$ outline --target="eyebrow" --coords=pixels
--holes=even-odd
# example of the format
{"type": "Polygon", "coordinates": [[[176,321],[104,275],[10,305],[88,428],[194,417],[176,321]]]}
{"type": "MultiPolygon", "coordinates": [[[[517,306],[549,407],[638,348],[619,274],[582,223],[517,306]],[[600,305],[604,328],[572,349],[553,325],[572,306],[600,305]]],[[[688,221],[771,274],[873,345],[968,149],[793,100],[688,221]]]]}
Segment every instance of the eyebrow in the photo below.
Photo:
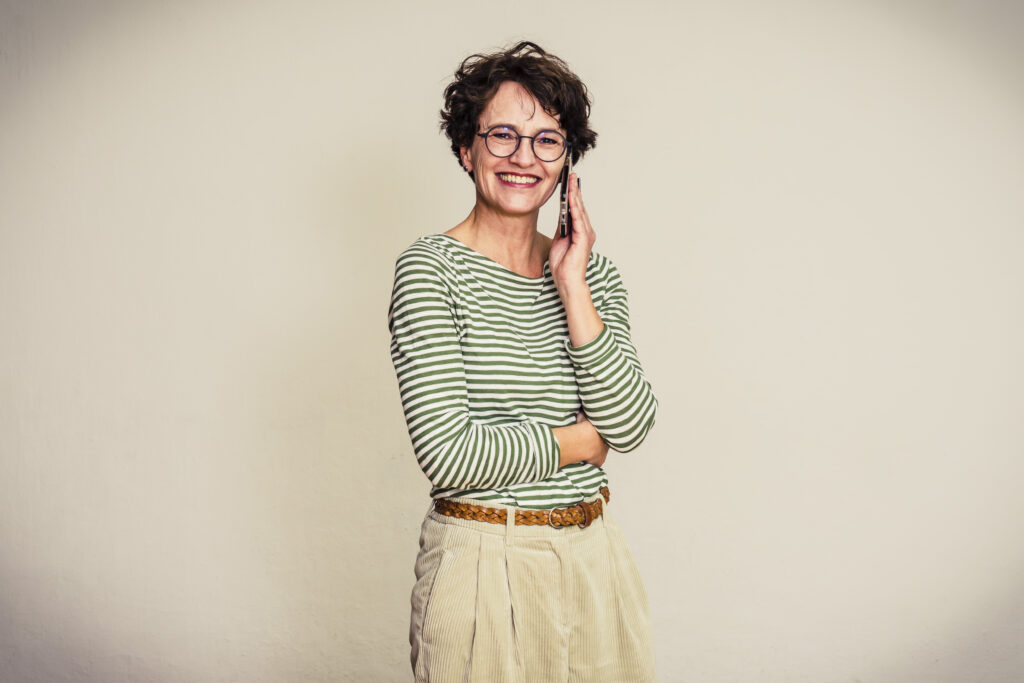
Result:
{"type": "MultiPolygon", "coordinates": [[[[502,122],[498,122],[484,127],[482,133],[498,126],[510,128],[519,134],[522,135],[517,126],[509,123],[502,122]]],[[[554,128],[548,127],[537,129],[536,134],[549,131],[556,132],[565,137],[566,133],[561,128],[557,127],[554,128]]]]}

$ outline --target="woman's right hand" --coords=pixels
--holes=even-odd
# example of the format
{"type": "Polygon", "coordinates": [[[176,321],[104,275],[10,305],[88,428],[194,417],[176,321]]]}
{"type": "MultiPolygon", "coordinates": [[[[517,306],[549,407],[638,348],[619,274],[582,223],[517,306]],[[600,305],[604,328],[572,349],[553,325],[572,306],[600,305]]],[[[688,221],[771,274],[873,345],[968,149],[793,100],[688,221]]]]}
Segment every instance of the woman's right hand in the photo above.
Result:
{"type": "MultiPolygon", "coordinates": [[[[606,442],[602,438],[598,447],[599,452],[588,459],[581,461],[599,468],[603,466],[609,450],[606,442]]],[[[586,422],[596,434],[596,430],[586,417],[585,413],[582,410],[577,413],[577,424],[586,422]]]]}
{"type": "Polygon", "coordinates": [[[560,467],[579,462],[584,462],[598,467],[602,467],[606,459],[608,451],[608,445],[581,411],[577,416],[577,424],[554,428],[552,431],[559,444],[560,452],[560,467]]]}
{"type": "Polygon", "coordinates": [[[599,452],[598,454],[582,462],[601,468],[606,460],[609,448],[607,444],[602,440],[599,452]]]}

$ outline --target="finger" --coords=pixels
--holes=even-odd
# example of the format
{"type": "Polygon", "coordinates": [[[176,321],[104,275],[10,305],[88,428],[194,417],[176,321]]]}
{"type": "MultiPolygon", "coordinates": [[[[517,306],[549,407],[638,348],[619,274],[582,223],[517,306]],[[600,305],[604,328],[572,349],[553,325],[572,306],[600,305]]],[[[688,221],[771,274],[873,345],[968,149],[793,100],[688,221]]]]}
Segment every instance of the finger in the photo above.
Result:
{"type": "Polygon", "coordinates": [[[572,213],[574,224],[574,232],[579,229],[581,236],[586,238],[593,242],[596,236],[591,223],[589,217],[583,204],[580,190],[574,178],[570,186],[570,209],[572,213]]]}
{"type": "Polygon", "coordinates": [[[571,194],[570,198],[572,203],[578,207],[579,211],[588,222],[589,220],[589,216],[586,210],[586,208],[583,202],[581,190],[579,186],[578,177],[574,175],[574,179],[571,185],[571,194]]]}
{"type": "Polygon", "coordinates": [[[578,174],[572,173],[568,179],[569,185],[569,200],[574,201],[579,199],[581,195],[580,183],[578,174]]]}
{"type": "Polygon", "coordinates": [[[577,184],[577,177],[575,173],[570,176],[570,186],[568,198],[569,208],[572,213],[574,223],[585,220],[586,216],[583,206],[579,188],[577,184]]]}

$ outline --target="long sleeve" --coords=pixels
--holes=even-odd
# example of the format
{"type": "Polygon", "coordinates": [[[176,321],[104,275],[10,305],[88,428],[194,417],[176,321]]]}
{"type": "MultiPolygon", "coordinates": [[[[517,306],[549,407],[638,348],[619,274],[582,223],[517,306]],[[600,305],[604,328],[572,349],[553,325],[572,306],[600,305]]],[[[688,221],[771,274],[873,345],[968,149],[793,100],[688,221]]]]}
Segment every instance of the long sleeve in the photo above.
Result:
{"type": "Polygon", "coordinates": [[[566,346],[575,371],[581,401],[588,418],[611,448],[619,452],[634,450],[646,437],[654,423],[658,404],[650,385],[643,372],[630,333],[627,293],[617,270],[605,257],[595,257],[596,271],[592,288],[596,308],[604,323],[604,328],[595,339],[579,347],[566,346]]]}
{"type": "Polygon", "coordinates": [[[560,454],[557,442],[549,426],[529,421],[521,421],[509,424],[481,424],[470,419],[467,383],[456,312],[458,305],[453,293],[453,275],[427,250],[411,248],[398,258],[389,316],[392,359],[396,370],[405,416],[418,463],[436,489],[492,489],[510,485],[542,481],[558,471],[560,454]]]}

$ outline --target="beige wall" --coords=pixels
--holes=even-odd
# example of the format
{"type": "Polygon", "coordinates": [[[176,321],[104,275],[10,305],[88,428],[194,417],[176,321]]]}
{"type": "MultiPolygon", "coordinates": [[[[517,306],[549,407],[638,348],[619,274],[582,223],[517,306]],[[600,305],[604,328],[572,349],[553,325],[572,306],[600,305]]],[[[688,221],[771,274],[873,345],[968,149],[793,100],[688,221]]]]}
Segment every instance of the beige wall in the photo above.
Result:
{"type": "Polygon", "coordinates": [[[502,6],[476,3],[0,2],[0,624],[0,680],[21,682],[406,681],[408,591],[428,486],[411,456],[387,349],[385,317],[395,256],[418,235],[447,229],[468,212],[472,192],[436,130],[441,88],[461,56],[530,36],[569,60],[592,88],[599,146],[580,168],[601,251],[615,258],[631,290],[636,343],[661,400],[660,423],[640,451],[608,460],[618,513],[650,589],[663,681],[901,683],[1007,682],[1024,678],[1024,363],[1024,55],[1019,30],[1024,14],[1005,3],[709,2],[696,3],[526,2],[502,6]]]}

